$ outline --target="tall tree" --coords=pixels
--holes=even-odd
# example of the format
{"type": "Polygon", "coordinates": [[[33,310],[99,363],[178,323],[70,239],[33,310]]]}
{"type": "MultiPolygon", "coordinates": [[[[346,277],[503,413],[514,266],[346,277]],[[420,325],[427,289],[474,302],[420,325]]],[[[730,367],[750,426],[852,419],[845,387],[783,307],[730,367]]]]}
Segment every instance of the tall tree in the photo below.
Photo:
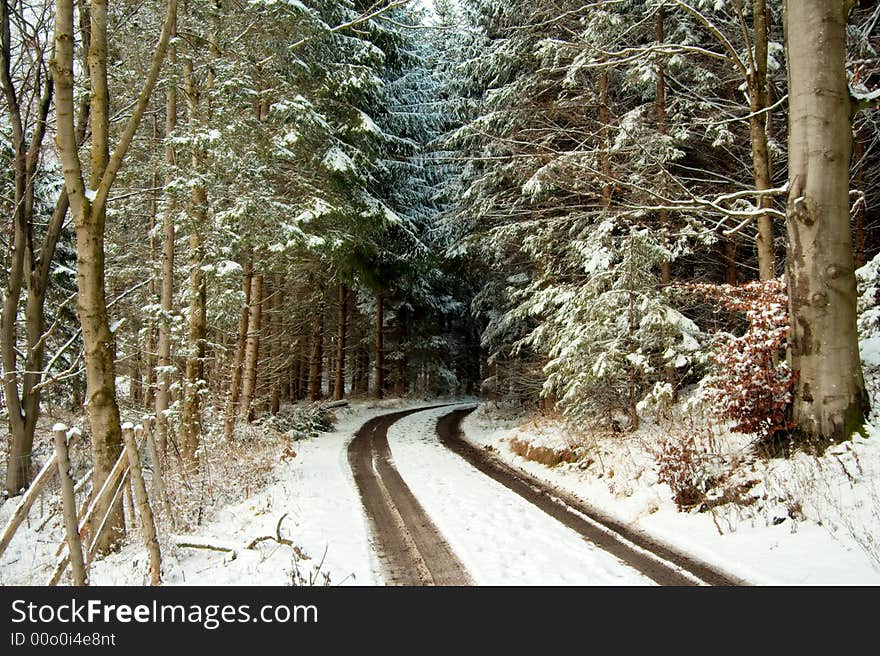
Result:
{"type": "Polygon", "coordinates": [[[868,406],[859,353],[853,247],[850,230],[849,171],[853,143],[851,117],[853,108],[846,77],[846,27],[850,3],[840,1],[792,0],[786,3],[785,20],[789,85],[789,192],[787,210],[788,251],[786,267],[791,319],[790,345],[792,369],[798,372],[793,412],[799,431],[812,438],[840,440],[860,429],[868,406]]]}
{"type": "MultiPolygon", "coordinates": [[[[114,352],[105,296],[104,239],[107,200],[111,189],[147,107],[150,96],[158,78],[177,12],[177,0],[167,0],[165,19],[150,68],[131,114],[115,147],[110,155],[108,76],[107,71],[107,1],[92,0],[89,54],[89,65],[92,135],[92,167],[89,187],[86,186],[74,125],[74,0],[58,0],[56,6],[55,55],[52,68],[56,91],[57,136],[56,143],[76,231],[77,249],[78,312],[82,329],[86,365],[87,401],[92,439],[94,485],[100,488],[123,449],[118,406],[116,401],[114,352]]],[[[104,550],[111,547],[124,529],[121,503],[111,514],[104,533],[93,537],[104,550]]]]}

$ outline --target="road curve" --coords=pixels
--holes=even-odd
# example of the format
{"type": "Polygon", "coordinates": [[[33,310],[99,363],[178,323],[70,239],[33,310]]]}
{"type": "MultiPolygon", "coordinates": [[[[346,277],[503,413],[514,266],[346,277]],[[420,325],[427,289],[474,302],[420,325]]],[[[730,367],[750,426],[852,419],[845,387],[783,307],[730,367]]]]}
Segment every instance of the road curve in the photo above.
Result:
{"type": "Polygon", "coordinates": [[[471,585],[470,576],[394,467],[387,439],[387,430],[396,421],[408,415],[441,406],[432,406],[383,415],[367,421],[355,435],[348,448],[348,458],[364,507],[371,528],[373,544],[388,585],[471,585]]]}
{"type": "Polygon", "coordinates": [[[746,581],[732,577],[706,564],[657,542],[623,524],[605,516],[572,495],[552,487],[522,471],[511,467],[496,457],[464,440],[461,434],[461,421],[475,408],[466,408],[453,411],[438,418],[437,431],[441,443],[483,473],[492,478],[601,548],[609,552],[661,585],[686,586],[702,583],[721,586],[748,585],[746,581]]]}

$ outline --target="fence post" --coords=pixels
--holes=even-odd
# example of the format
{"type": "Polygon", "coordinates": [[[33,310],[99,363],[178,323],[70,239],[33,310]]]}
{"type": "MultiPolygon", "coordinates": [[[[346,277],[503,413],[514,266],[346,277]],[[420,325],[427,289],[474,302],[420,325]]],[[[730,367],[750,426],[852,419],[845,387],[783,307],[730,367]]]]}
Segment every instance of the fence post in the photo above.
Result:
{"type": "Polygon", "coordinates": [[[73,585],[78,586],[88,585],[87,574],[84,562],[81,539],[78,528],[77,513],[73,481],[70,475],[70,464],[67,441],[67,427],[59,422],[53,428],[57,466],[61,485],[62,511],[66,533],[73,585]]]}
{"type": "Polygon", "coordinates": [[[130,478],[132,485],[134,498],[140,518],[143,538],[149,555],[151,585],[161,585],[161,555],[152,511],[150,507],[141,468],[139,455],[134,434],[134,428],[130,422],[122,425],[123,438],[130,465],[130,478]]]}

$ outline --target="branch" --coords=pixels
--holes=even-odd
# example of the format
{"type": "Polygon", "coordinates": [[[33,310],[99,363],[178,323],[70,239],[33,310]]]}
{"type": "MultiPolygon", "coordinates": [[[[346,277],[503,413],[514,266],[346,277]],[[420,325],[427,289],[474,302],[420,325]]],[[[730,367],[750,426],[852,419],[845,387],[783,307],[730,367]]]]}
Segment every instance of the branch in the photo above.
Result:
{"type": "Polygon", "coordinates": [[[109,192],[122,165],[124,158],[138,128],[141,120],[147,108],[148,102],[159,76],[164,58],[166,52],[177,21],[177,0],[168,0],[165,20],[148,75],[134,108],[130,119],[109,161],[96,193],[93,203],[93,210],[97,216],[106,205],[109,192]]]}
{"type": "MultiPolygon", "coordinates": [[[[331,34],[360,25],[384,14],[393,9],[409,4],[412,0],[394,0],[388,4],[377,9],[375,8],[378,2],[355,19],[330,28],[327,33],[331,34]]],[[[300,40],[289,46],[289,50],[294,50],[317,37],[315,36],[310,36],[300,40]]]]}

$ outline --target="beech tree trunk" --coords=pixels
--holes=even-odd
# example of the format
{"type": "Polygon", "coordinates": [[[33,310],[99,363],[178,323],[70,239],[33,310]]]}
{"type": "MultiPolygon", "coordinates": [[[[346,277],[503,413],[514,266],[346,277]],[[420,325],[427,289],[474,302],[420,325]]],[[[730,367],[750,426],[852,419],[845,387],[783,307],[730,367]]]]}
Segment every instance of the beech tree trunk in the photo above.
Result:
{"type": "Polygon", "coordinates": [[[337,350],[334,391],[334,400],[342,400],[345,393],[345,378],[347,327],[347,321],[348,289],[344,284],[340,283],[338,287],[338,327],[337,350]]]}
{"type": "MultiPolygon", "coordinates": [[[[52,67],[56,90],[56,143],[76,233],[78,297],[77,306],[83,338],[87,386],[87,405],[91,430],[93,461],[93,478],[96,489],[104,483],[122,450],[122,439],[115,393],[115,366],[105,298],[104,263],[104,232],[107,198],[140,123],[157,80],[176,16],[177,0],[168,0],[166,18],[147,76],[112,156],[109,155],[109,125],[107,77],[107,0],[92,0],[89,50],[90,106],[92,133],[92,162],[89,188],[94,191],[87,194],[74,126],[74,67],[73,0],[56,0],[55,54],[52,67]]],[[[125,530],[122,508],[120,503],[111,510],[103,535],[95,535],[95,544],[103,551],[108,550],[125,530]]]]}
{"type": "Polygon", "coordinates": [[[791,323],[790,344],[792,368],[798,372],[792,418],[806,437],[836,440],[845,439],[861,428],[867,407],[856,326],[856,288],[849,211],[849,168],[852,151],[851,115],[852,109],[845,70],[847,3],[818,0],[787,1],[785,18],[789,87],[789,192],[786,221],[789,240],[787,267],[791,323]]]}
{"type": "Polygon", "coordinates": [[[251,287],[248,326],[245,355],[242,389],[242,396],[240,406],[240,415],[245,421],[250,422],[252,418],[252,404],[256,387],[261,332],[263,275],[253,274],[251,280],[251,287]]]}
{"type": "MultiPolygon", "coordinates": [[[[43,341],[45,300],[52,261],[68,207],[66,192],[61,192],[39,248],[34,236],[35,185],[54,89],[53,76],[44,74],[45,61],[39,60],[28,77],[33,85],[35,111],[30,115],[28,102],[19,96],[19,89],[12,77],[12,48],[9,3],[4,0],[0,5],[0,82],[6,103],[6,118],[11,129],[13,198],[13,208],[10,228],[12,252],[8,262],[6,294],[3,299],[2,318],[0,322],[0,358],[3,370],[3,391],[8,413],[10,446],[7,470],[6,488],[9,495],[15,495],[30,482],[31,455],[36,424],[39,415],[41,395],[38,385],[43,379],[44,349],[43,341]],[[17,350],[19,305],[23,286],[26,290],[26,301],[24,313],[26,349],[23,359],[24,373],[19,375],[17,350]],[[29,140],[25,127],[30,121],[32,125],[29,140]]],[[[76,132],[77,143],[82,142],[88,112],[81,110],[76,132]]]]}

